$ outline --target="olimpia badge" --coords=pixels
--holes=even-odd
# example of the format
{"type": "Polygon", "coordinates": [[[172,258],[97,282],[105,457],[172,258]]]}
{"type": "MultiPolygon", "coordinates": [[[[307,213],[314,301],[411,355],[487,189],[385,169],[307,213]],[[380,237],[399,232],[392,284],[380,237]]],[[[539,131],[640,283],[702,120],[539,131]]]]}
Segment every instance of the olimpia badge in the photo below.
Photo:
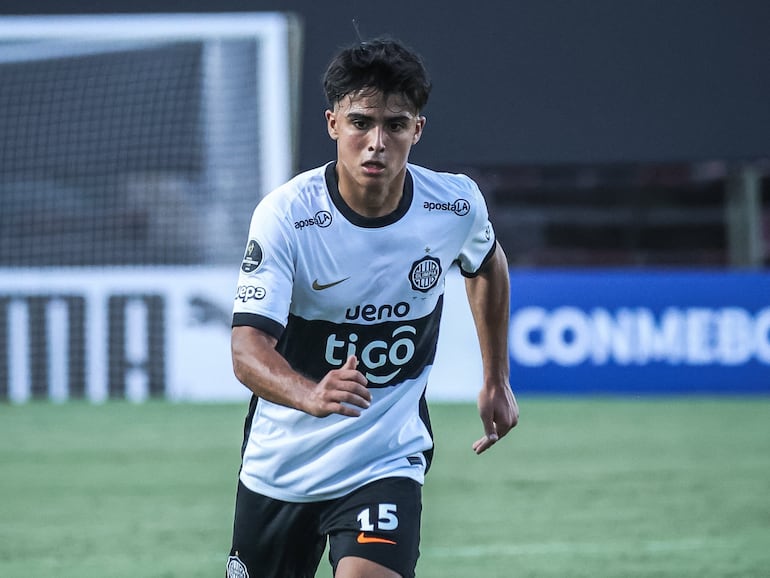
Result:
{"type": "Polygon", "coordinates": [[[249,578],[248,570],[242,561],[236,556],[231,556],[228,558],[227,569],[227,578],[249,578]]]}
{"type": "Polygon", "coordinates": [[[442,271],[441,265],[439,259],[427,256],[414,262],[409,275],[409,279],[413,290],[423,292],[427,292],[436,285],[441,275],[442,271]]]}

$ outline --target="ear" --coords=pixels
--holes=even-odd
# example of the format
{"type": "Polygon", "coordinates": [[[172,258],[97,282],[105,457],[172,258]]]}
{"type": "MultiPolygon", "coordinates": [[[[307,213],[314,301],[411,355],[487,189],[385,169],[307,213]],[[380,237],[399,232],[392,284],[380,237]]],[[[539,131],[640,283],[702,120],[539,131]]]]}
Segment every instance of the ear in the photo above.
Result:
{"type": "Polygon", "coordinates": [[[415,130],[412,141],[413,145],[417,143],[420,139],[423,131],[426,124],[427,120],[425,116],[418,116],[416,120],[415,130]]]}
{"type": "Polygon", "coordinates": [[[338,135],[336,117],[335,112],[327,109],[325,112],[325,116],[327,124],[327,129],[328,133],[332,140],[338,140],[339,133],[338,135]]]}

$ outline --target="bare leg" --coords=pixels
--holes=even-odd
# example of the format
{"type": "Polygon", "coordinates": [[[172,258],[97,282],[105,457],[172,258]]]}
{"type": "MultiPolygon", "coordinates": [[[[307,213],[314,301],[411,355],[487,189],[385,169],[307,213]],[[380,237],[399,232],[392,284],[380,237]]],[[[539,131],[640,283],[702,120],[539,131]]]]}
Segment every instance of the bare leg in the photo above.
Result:
{"type": "Polygon", "coordinates": [[[335,578],[401,578],[401,575],[394,571],[372,561],[357,557],[345,556],[338,562],[335,578]]]}

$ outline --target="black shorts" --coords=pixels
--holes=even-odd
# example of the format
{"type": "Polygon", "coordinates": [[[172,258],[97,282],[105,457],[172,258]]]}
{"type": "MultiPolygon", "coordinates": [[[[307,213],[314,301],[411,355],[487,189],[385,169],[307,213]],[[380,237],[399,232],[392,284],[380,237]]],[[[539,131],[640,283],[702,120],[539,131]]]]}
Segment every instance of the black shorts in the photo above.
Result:
{"type": "Polygon", "coordinates": [[[314,578],[329,536],[329,560],[335,570],[340,559],[347,556],[361,557],[392,569],[405,578],[413,578],[419,553],[421,510],[421,485],[408,478],[389,478],[370,483],[346,496],[328,501],[308,503],[291,503],[272,499],[251,491],[239,482],[237,492],[232,546],[225,578],[314,578]]]}

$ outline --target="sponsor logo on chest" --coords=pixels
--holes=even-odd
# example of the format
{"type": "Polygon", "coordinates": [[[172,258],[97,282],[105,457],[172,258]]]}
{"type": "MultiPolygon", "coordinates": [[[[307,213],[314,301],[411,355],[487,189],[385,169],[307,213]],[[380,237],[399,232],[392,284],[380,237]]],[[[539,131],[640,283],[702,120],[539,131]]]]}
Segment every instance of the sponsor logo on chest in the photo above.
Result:
{"type": "Polygon", "coordinates": [[[330,212],[325,210],[317,211],[314,216],[299,220],[294,222],[294,228],[300,230],[309,227],[316,226],[321,228],[325,228],[330,226],[333,220],[330,212]]]}
{"type": "Polygon", "coordinates": [[[427,201],[423,203],[423,208],[430,212],[435,211],[452,212],[459,216],[466,216],[470,211],[470,203],[465,199],[461,198],[451,202],[429,202],[427,201]]]}

